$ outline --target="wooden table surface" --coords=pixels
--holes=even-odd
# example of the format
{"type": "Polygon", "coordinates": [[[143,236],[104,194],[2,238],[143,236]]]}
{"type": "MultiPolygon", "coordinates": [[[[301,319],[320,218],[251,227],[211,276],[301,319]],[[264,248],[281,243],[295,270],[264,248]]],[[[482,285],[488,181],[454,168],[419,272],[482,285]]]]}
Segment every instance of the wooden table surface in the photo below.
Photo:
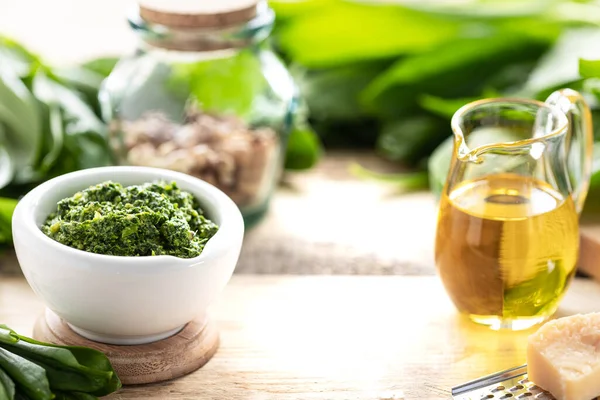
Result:
{"type": "MultiPolygon", "coordinates": [[[[448,399],[450,387],[479,376],[525,363],[526,336],[531,332],[499,333],[475,325],[456,313],[436,277],[329,276],[297,276],[235,275],[212,311],[220,329],[222,344],[216,356],[203,368],[185,377],[160,384],[124,388],[109,399],[216,399],[283,400],[325,399],[329,400],[424,399],[448,399]]],[[[29,336],[35,319],[44,308],[22,277],[6,277],[0,280],[0,321],[29,336]]],[[[557,315],[561,316],[598,310],[600,306],[600,284],[578,278],[571,287],[557,315]]]]}
{"type": "Polygon", "coordinates": [[[369,152],[344,152],[330,151],[315,169],[303,172],[287,173],[273,198],[269,212],[264,220],[246,234],[242,251],[236,271],[240,273],[287,274],[425,275],[435,275],[433,251],[437,207],[434,197],[430,192],[402,193],[397,185],[358,178],[349,172],[350,165],[359,164],[374,171],[398,172],[398,166],[385,161],[369,152]]]}

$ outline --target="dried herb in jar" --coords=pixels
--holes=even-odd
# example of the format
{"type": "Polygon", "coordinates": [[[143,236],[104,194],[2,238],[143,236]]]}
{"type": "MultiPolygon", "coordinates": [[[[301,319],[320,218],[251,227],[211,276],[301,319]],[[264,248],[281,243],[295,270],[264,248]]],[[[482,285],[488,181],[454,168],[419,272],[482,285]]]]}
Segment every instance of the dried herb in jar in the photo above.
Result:
{"type": "Polygon", "coordinates": [[[199,111],[195,107],[187,110],[184,122],[180,125],[172,122],[162,114],[157,112],[146,113],[142,118],[134,121],[122,121],[119,128],[126,148],[126,162],[131,165],[148,166],[170,169],[192,175],[214,185],[226,193],[239,206],[250,206],[256,201],[264,198],[262,191],[270,189],[269,183],[278,166],[279,156],[279,138],[275,130],[267,127],[252,128],[239,118],[229,115],[217,115],[199,111]]]}

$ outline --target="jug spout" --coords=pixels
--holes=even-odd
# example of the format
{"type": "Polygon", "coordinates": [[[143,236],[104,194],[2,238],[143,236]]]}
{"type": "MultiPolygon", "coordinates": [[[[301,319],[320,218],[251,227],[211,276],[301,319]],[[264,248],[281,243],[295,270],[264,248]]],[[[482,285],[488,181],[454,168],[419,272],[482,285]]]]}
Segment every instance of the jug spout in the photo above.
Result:
{"type": "MultiPolygon", "coordinates": [[[[481,126],[465,130],[467,127],[463,126],[463,121],[459,121],[453,130],[454,136],[455,155],[456,159],[463,162],[479,164],[486,161],[485,154],[518,154],[527,152],[532,143],[527,138],[531,137],[525,130],[511,127],[495,126],[481,126]]],[[[540,141],[543,149],[543,140],[540,141]]]]}
{"type": "Polygon", "coordinates": [[[544,102],[513,98],[485,99],[465,105],[454,114],[451,124],[454,135],[454,147],[447,182],[447,191],[459,182],[495,174],[511,173],[545,182],[561,193],[562,198],[572,197],[577,213],[581,212],[587,194],[592,167],[592,154],[593,138],[591,112],[581,95],[574,90],[564,89],[554,93],[544,102]]]}

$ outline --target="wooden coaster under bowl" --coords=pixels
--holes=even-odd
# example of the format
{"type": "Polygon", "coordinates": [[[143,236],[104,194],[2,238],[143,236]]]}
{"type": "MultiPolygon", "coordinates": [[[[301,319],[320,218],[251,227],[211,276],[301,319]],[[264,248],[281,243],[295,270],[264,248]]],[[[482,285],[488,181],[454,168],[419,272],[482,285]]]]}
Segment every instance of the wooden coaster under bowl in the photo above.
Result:
{"type": "Polygon", "coordinates": [[[114,345],[101,343],[89,340],[75,333],[62,319],[52,312],[48,311],[39,317],[34,327],[33,338],[39,341],[61,345],[84,346],[98,350],[106,354],[120,379],[124,385],[153,383],[180,377],[196,370],[206,364],[216,352],[219,346],[219,334],[213,322],[201,320],[190,322],[178,333],[168,338],[152,343],[140,345],[114,345]]]}

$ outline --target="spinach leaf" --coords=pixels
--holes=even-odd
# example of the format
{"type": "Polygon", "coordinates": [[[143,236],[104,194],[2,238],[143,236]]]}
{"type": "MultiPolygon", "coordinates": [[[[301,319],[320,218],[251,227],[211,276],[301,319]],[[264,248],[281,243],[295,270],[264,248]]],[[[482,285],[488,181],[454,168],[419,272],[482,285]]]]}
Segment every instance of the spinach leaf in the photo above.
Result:
{"type": "Polygon", "coordinates": [[[9,344],[13,344],[19,341],[19,339],[15,332],[11,330],[11,329],[4,325],[0,325],[0,343],[9,344]]]}
{"type": "Polygon", "coordinates": [[[10,348],[8,349],[12,352],[21,355],[44,369],[52,391],[59,390],[71,392],[72,391],[79,391],[89,393],[102,390],[109,385],[112,374],[102,375],[93,370],[78,369],[64,366],[58,361],[47,363],[40,361],[24,352],[10,348]]]}
{"type": "Polygon", "coordinates": [[[104,354],[98,351],[89,348],[70,346],[63,346],[67,349],[74,355],[78,363],[85,367],[98,371],[106,371],[111,373],[111,376],[107,384],[102,388],[89,393],[98,396],[102,396],[107,395],[119,389],[122,385],[120,380],[114,371],[110,362],[104,354]]]}
{"type": "Polygon", "coordinates": [[[34,400],[50,400],[54,397],[50,390],[50,387],[43,368],[31,362],[24,358],[10,352],[5,349],[0,347],[0,368],[7,373],[25,395],[34,400]]]}
{"type": "Polygon", "coordinates": [[[4,370],[0,369],[0,400],[10,400],[14,399],[15,395],[15,385],[10,377],[4,370]]]}
{"type": "MultiPolygon", "coordinates": [[[[86,392],[98,396],[102,396],[114,392],[122,386],[107,357],[102,353],[91,348],[72,346],[62,346],[45,343],[20,335],[13,331],[10,331],[12,335],[18,337],[19,342],[3,345],[4,348],[42,366],[46,371],[51,387],[61,390],[86,392]]],[[[0,326],[5,330],[10,328],[0,326]]]]}
{"type": "Polygon", "coordinates": [[[17,387],[16,390],[15,396],[15,400],[31,400],[31,398],[29,397],[20,390],[19,391],[19,387],[17,387]]]}
{"type": "Polygon", "coordinates": [[[79,392],[69,392],[55,391],[55,396],[56,394],[55,400],[97,400],[96,396],[85,393],[79,392]]]}

